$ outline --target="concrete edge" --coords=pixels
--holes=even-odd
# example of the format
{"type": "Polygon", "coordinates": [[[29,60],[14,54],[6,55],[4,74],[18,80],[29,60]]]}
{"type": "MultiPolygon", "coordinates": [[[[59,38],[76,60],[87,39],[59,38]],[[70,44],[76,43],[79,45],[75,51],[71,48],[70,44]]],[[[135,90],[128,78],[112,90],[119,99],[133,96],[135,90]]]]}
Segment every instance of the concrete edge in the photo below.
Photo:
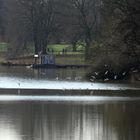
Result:
{"type": "Polygon", "coordinates": [[[8,89],[0,88],[0,95],[33,95],[33,96],[37,95],[56,96],[56,95],[59,96],[75,96],[79,95],[84,96],[90,95],[88,96],[122,96],[126,97],[129,96],[136,97],[140,97],[140,90],[128,90],[130,89],[126,90],[61,90],[51,89],[53,90],[47,89],[8,89]]]}

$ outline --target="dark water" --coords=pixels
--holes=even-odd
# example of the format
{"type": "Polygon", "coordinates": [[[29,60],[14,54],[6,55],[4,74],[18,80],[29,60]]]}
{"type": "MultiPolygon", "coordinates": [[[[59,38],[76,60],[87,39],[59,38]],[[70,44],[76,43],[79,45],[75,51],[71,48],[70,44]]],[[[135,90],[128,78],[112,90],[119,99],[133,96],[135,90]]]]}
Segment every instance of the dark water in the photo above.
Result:
{"type": "Polygon", "coordinates": [[[35,69],[24,67],[12,67],[0,66],[0,77],[15,77],[27,79],[32,79],[39,80],[37,79],[48,80],[56,80],[57,77],[59,80],[72,81],[76,81],[78,80],[83,81],[87,80],[85,78],[85,76],[88,70],[83,68],[81,69],[35,69]]]}
{"type": "Polygon", "coordinates": [[[91,104],[85,103],[81,103],[77,104],[72,103],[68,103],[62,102],[64,103],[30,102],[0,103],[0,140],[140,140],[140,101],[125,101],[121,102],[117,101],[117,102],[90,103],[91,104]]]}

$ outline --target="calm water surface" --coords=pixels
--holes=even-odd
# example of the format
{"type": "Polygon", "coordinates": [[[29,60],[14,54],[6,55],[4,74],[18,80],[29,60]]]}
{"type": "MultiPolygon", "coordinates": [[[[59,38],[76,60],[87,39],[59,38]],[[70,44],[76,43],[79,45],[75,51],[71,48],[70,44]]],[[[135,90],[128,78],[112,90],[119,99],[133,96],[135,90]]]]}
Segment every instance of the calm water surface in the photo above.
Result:
{"type": "Polygon", "coordinates": [[[24,67],[8,67],[0,66],[0,77],[15,77],[25,79],[45,80],[49,80],[54,81],[57,79],[57,80],[66,81],[76,81],[78,80],[83,81],[87,80],[85,78],[85,74],[87,73],[87,69],[35,69],[24,67]]]}
{"type": "Polygon", "coordinates": [[[140,101],[134,101],[133,102],[127,101],[121,102],[117,102],[91,103],[82,103],[76,104],[72,103],[68,103],[62,102],[64,103],[30,102],[4,103],[0,103],[0,140],[139,140],[140,138],[140,109],[139,111],[140,105],[140,101]]]}

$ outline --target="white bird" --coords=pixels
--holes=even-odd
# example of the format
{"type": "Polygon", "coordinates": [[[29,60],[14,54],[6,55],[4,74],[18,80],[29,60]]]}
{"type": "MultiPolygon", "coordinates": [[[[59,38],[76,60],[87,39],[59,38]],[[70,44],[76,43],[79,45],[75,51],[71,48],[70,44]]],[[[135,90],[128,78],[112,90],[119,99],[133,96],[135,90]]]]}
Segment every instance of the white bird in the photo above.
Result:
{"type": "Polygon", "coordinates": [[[94,79],[90,79],[91,83],[92,82],[96,81],[94,79]]]}
{"type": "Polygon", "coordinates": [[[99,75],[99,72],[95,72],[95,75],[99,75]]]}
{"type": "Polygon", "coordinates": [[[34,66],[30,65],[25,67],[27,68],[28,69],[29,69],[33,67],[34,66]]]}
{"type": "Polygon", "coordinates": [[[91,76],[90,81],[93,82],[95,81],[96,77],[95,76],[91,76]]]}
{"type": "Polygon", "coordinates": [[[96,79],[96,77],[95,76],[91,76],[92,79],[96,79]]]}
{"type": "Polygon", "coordinates": [[[116,81],[118,76],[116,75],[115,75],[114,78],[116,81]]]}
{"type": "Polygon", "coordinates": [[[105,82],[110,80],[107,78],[103,80],[105,81],[105,82]]]}
{"type": "Polygon", "coordinates": [[[122,74],[123,76],[126,75],[126,72],[123,72],[122,74]]]}
{"type": "Polygon", "coordinates": [[[107,71],[106,70],[105,75],[107,75],[109,71],[107,71]]]}

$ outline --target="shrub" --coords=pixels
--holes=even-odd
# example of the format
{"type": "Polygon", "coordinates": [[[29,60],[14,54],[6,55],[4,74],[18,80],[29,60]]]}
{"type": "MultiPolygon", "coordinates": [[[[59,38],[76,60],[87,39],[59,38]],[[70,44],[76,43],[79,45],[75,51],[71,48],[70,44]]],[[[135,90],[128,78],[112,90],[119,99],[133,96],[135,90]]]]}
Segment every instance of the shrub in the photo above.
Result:
{"type": "Polygon", "coordinates": [[[88,76],[91,80],[102,80],[106,81],[111,80],[122,80],[129,79],[130,75],[130,73],[131,69],[133,71],[136,69],[138,69],[138,66],[134,64],[136,64],[134,59],[132,59],[132,57],[121,54],[117,54],[112,53],[114,54],[108,54],[108,55],[103,54],[99,56],[96,57],[94,64],[90,73],[88,76]]]}

